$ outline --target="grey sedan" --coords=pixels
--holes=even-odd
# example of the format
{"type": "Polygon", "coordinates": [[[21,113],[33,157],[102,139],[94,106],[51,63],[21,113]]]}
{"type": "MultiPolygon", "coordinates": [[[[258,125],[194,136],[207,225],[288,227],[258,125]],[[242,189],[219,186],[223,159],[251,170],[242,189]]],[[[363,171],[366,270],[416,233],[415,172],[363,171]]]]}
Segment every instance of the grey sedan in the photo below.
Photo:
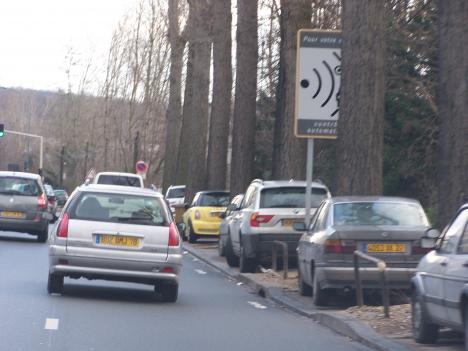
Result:
{"type": "MultiPolygon", "coordinates": [[[[312,295],[315,305],[327,305],[329,294],[334,291],[354,289],[353,252],[359,250],[383,260],[387,263],[387,277],[391,288],[409,289],[412,276],[420,259],[428,250],[421,247],[420,242],[426,231],[430,226],[426,214],[418,201],[410,199],[393,197],[334,197],[323,201],[312,220],[309,229],[300,239],[298,249],[299,288],[302,295],[312,295]]],[[[363,262],[364,268],[360,271],[364,288],[378,288],[378,269],[363,262]]]]}
{"type": "Polygon", "coordinates": [[[49,254],[49,266],[48,289],[49,293],[61,293],[65,277],[126,281],[153,285],[164,301],[175,302],[178,296],[179,274],[182,262],[181,242],[177,228],[169,213],[169,209],[161,194],[148,189],[108,185],[83,185],[74,192],[63,210],[55,233],[51,235],[49,254]]]}

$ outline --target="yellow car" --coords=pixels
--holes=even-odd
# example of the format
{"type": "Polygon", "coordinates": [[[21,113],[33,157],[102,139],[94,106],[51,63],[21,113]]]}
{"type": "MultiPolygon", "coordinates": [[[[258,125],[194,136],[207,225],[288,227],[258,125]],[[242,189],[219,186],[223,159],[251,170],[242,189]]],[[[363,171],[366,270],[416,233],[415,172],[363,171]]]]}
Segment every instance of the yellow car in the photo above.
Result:
{"type": "Polygon", "coordinates": [[[189,242],[193,243],[200,237],[218,237],[221,220],[219,215],[225,211],[227,206],[229,203],[229,192],[221,191],[202,191],[197,193],[196,194],[192,203],[183,216],[183,222],[185,225],[185,237],[188,237],[189,242]]]}

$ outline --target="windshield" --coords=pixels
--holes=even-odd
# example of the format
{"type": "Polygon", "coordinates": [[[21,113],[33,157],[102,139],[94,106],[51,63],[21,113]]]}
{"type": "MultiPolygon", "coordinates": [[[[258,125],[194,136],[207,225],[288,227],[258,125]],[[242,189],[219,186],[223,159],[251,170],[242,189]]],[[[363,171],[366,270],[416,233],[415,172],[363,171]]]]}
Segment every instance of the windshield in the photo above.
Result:
{"type": "Polygon", "coordinates": [[[429,224],[426,216],[421,206],[416,204],[389,202],[353,202],[351,203],[340,203],[334,205],[334,221],[335,225],[379,225],[402,226],[428,226],[429,224]]]}
{"type": "MultiPolygon", "coordinates": [[[[305,208],[305,187],[279,187],[277,188],[266,188],[261,191],[260,204],[260,208],[305,208]]],[[[312,188],[311,207],[315,208],[319,206],[323,199],[327,198],[327,191],[322,188],[312,188]]]]}
{"type": "Polygon", "coordinates": [[[185,196],[185,189],[183,188],[171,188],[173,189],[169,189],[167,194],[166,198],[184,198],[185,196]]]}
{"type": "Polygon", "coordinates": [[[129,186],[137,187],[141,187],[140,179],[137,177],[128,176],[110,175],[100,175],[97,181],[98,184],[116,185],[129,186]]]}
{"type": "Polygon", "coordinates": [[[15,177],[0,177],[0,194],[16,195],[27,196],[38,196],[42,194],[42,192],[36,180],[27,178],[15,177]]]}
{"type": "Polygon", "coordinates": [[[228,206],[229,202],[229,194],[227,193],[210,193],[206,194],[201,194],[197,204],[197,206],[214,207],[224,207],[228,206]]]}
{"type": "Polygon", "coordinates": [[[160,198],[131,195],[103,193],[83,193],[74,204],[70,212],[70,218],[76,219],[98,221],[160,226],[168,226],[168,216],[163,203],[160,198]]]}

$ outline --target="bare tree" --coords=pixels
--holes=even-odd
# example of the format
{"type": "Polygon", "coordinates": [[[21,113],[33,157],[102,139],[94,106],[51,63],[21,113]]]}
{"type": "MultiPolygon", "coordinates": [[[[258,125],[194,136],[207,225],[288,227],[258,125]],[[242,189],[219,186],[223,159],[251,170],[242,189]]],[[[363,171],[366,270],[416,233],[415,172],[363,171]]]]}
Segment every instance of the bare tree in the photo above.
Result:
{"type": "Polygon", "coordinates": [[[438,221],[439,225],[444,226],[462,203],[467,202],[468,176],[468,95],[467,91],[468,85],[468,34],[466,30],[468,21],[468,3],[463,0],[457,0],[445,1],[439,0],[438,4],[439,10],[439,70],[438,103],[440,118],[439,155],[439,202],[438,221]]]}
{"type": "Polygon", "coordinates": [[[213,6],[213,92],[209,133],[209,142],[207,164],[208,189],[224,189],[226,185],[226,174],[228,143],[229,129],[229,124],[231,112],[232,76],[231,51],[232,47],[231,30],[231,0],[215,0],[213,6]]]}
{"type": "Polygon", "coordinates": [[[384,116],[385,76],[385,8],[380,2],[371,0],[345,0],[343,4],[343,66],[341,103],[340,110],[340,120],[338,124],[337,167],[337,194],[381,195],[383,186],[383,138],[384,116]]]}
{"type": "Polygon", "coordinates": [[[236,38],[237,42],[236,57],[237,68],[236,73],[235,98],[233,120],[232,145],[232,154],[230,184],[230,190],[232,194],[236,194],[244,192],[252,177],[253,163],[254,158],[256,109],[257,75],[258,47],[257,19],[258,5],[258,0],[238,0],[237,5],[237,33],[236,38]]]}
{"type": "Polygon", "coordinates": [[[281,7],[280,28],[281,36],[280,59],[280,67],[277,97],[277,104],[273,150],[273,177],[279,179],[297,178],[302,180],[305,176],[305,167],[306,145],[305,141],[295,137],[294,132],[295,90],[296,69],[297,33],[299,29],[310,27],[312,11],[311,6],[312,0],[281,0],[281,7]]]}

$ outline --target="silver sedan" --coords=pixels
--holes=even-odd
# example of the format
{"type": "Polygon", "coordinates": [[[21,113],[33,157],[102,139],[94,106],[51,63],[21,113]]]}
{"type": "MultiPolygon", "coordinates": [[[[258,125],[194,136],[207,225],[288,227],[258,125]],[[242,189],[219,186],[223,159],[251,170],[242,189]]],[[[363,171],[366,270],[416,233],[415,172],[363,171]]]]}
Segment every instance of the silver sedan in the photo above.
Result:
{"type": "Polygon", "coordinates": [[[48,289],[49,293],[61,293],[65,277],[112,280],[134,282],[154,285],[157,292],[161,294],[164,301],[175,302],[178,296],[179,275],[182,262],[181,242],[178,230],[170,214],[162,195],[151,190],[132,187],[101,185],[84,185],[76,189],[65,206],[56,228],[50,239],[48,289]]]}
{"type": "MultiPolygon", "coordinates": [[[[424,210],[417,200],[393,197],[356,197],[334,197],[323,201],[312,220],[309,229],[300,239],[298,249],[299,288],[302,295],[312,295],[315,305],[326,305],[329,294],[335,290],[354,290],[353,252],[359,250],[383,260],[387,263],[387,278],[391,288],[409,289],[411,277],[415,274],[417,263],[428,250],[421,246],[421,239],[430,225],[424,210]]],[[[378,288],[378,268],[362,262],[361,276],[364,288],[378,288]]]]}

